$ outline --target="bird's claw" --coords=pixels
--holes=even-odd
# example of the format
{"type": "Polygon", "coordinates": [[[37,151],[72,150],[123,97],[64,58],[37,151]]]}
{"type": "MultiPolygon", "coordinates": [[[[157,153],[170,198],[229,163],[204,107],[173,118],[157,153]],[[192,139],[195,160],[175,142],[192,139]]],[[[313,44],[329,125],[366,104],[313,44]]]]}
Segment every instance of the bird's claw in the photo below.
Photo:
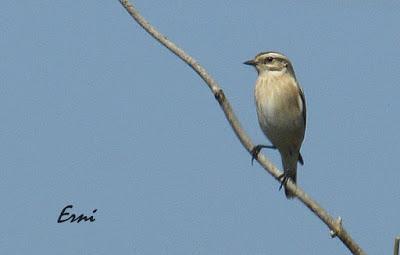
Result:
{"type": "Polygon", "coordinates": [[[283,173],[279,176],[278,177],[278,178],[281,183],[279,189],[280,191],[284,185],[286,185],[287,182],[290,177],[286,174],[284,173],[283,173]]]}
{"type": "Polygon", "coordinates": [[[252,157],[251,162],[252,166],[255,158],[256,159],[257,159],[259,152],[260,154],[261,149],[266,148],[272,149],[276,149],[276,147],[272,145],[263,145],[259,144],[259,145],[254,146],[251,152],[252,157]]]}

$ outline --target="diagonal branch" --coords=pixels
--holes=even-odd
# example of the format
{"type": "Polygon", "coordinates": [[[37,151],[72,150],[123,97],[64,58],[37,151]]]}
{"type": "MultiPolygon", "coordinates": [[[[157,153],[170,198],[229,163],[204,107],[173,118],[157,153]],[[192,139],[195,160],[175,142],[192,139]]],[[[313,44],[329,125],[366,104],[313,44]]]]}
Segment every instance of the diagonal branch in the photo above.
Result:
{"type": "MultiPolygon", "coordinates": [[[[159,32],[145,20],[128,0],[119,0],[123,6],[137,23],[155,39],[190,66],[205,82],[213,94],[220,105],[226,117],[239,140],[250,154],[254,146],[249,137],[244,131],[234,113],[230,104],[225,96],[223,91],[214,80],[206,71],[194,58],[190,56],[159,32]]],[[[341,218],[335,219],[313,199],[309,196],[299,187],[289,180],[287,183],[287,188],[305,205],[330,228],[332,237],[338,237],[353,254],[365,254],[361,248],[351,237],[343,227],[341,218]]],[[[264,167],[264,169],[278,181],[281,174],[280,170],[276,167],[264,156],[260,154],[256,160],[264,167]]]]}

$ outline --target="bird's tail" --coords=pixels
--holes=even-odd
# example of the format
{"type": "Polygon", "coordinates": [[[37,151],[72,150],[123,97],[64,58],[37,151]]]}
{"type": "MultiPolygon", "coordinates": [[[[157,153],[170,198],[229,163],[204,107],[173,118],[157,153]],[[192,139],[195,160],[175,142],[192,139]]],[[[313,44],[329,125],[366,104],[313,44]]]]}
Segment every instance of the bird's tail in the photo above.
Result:
{"type": "MultiPolygon", "coordinates": [[[[282,163],[284,172],[286,177],[291,179],[294,183],[296,183],[297,175],[297,162],[299,157],[298,153],[292,153],[292,155],[286,154],[288,155],[282,155],[282,163]]],[[[285,194],[288,199],[292,199],[294,196],[294,194],[285,187],[285,194]]]]}

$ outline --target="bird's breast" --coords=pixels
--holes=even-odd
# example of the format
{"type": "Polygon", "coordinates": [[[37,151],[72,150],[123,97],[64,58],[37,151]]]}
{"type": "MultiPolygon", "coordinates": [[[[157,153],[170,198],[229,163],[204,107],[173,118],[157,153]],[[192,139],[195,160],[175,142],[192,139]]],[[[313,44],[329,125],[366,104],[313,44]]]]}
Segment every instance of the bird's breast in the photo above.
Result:
{"type": "Polygon", "coordinates": [[[258,77],[255,89],[255,98],[259,122],[262,129],[269,139],[273,142],[278,139],[282,140],[282,137],[289,138],[293,135],[299,136],[299,134],[304,133],[304,122],[302,113],[303,109],[303,104],[299,92],[296,80],[292,76],[283,74],[284,75],[262,75],[258,77]]]}

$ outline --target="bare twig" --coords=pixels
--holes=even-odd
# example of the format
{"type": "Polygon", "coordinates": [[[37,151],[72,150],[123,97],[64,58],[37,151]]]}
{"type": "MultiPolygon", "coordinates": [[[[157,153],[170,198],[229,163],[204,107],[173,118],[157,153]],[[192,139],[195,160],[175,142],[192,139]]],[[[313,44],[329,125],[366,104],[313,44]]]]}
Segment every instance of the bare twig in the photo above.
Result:
{"type": "MultiPolygon", "coordinates": [[[[119,0],[123,6],[137,23],[153,37],[173,53],[189,65],[205,82],[213,94],[220,105],[226,117],[239,140],[250,154],[254,146],[247,134],[245,133],[236,117],[230,104],[225,96],[223,91],[214,80],[206,71],[202,66],[198,64],[196,60],[190,56],[159,32],[145,20],[128,0],[119,0]]],[[[331,216],[314,200],[310,197],[299,187],[295,185],[292,181],[287,181],[287,188],[305,205],[330,228],[332,237],[337,236],[353,254],[365,254],[361,248],[351,237],[347,232],[342,225],[342,221],[340,217],[336,220],[331,216]]],[[[260,154],[257,159],[267,172],[271,174],[278,182],[281,173],[266,157],[260,154]]]]}

